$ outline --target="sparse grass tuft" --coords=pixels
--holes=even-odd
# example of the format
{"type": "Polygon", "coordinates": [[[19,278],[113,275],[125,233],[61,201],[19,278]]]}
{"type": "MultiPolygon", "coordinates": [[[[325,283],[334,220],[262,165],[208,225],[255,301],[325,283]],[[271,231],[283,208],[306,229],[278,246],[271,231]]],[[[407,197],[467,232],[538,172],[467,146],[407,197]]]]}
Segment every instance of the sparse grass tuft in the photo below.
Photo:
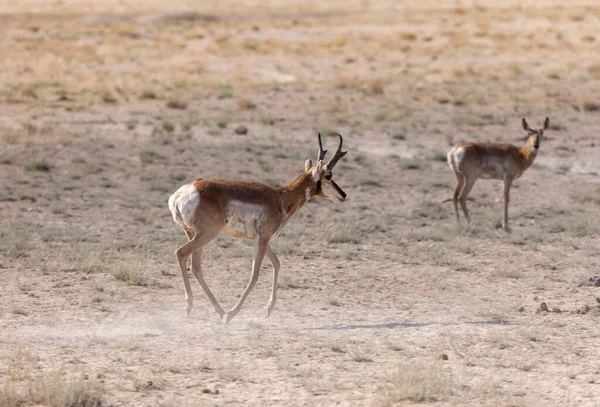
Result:
{"type": "Polygon", "coordinates": [[[24,256],[27,252],[29,247],[30,231],[28,226],[22,222],[20,223],[11,223],[0,229],[0,253],[12,258],[19,258],[24,256]]]}
{"type": "Polygon", "coordinates": [[[418,229],[414,229],[407,233],[406,237],[411,241],[415,241],[419,242],[424,241],[435,241],[440,242],[448,240],[448,232],[439,229],[427,228],[420,228],[418,229]]]}
{"type": "Polygon", "coordinates": [[[131,261],[122,265],[119,270],[115,274],[115,278],[121,281],[123,281],[132,286],[148,286],[148,281],[146,275],[142,268],[141,262],[131,261]]]}
{"type": "Polygon", "coordinates": [[[583,237],[591,235],[597,232],[597,228],[595,223],[592,219],[585,217],[578,217],[570,220],[567,224],[567,232],[573,237],[583,237]]]}
{"type": "Polygon", "coordinates": [[[356,163],[362,166],[366,164],[367,158],[364,154],[360,154],[360,153],[356,155],[355,154],[354,160],[356,163]]]}
{"type": "Polygon", "coordinates": [[[48,162],[43,159],[35,159],[26,164],[25,169],[26,171],[35,172],[50,172],[51,170],[51,166],[48,162]]]}
{"type": "Polygon", "coordinates": [[[232,98],[233,96],[233,89],[231,85],[224,85],[219,88],[218,93],[217,95],[218,99],[223,99],[232,98]]]}
{"type": "Polygon", "coordinates": [[[155,92],[151,90],[144,90],[140,95],[140,99],[151,100],[157,99],[157,96],[155,92]]]}
{"type": "Polygon", "coordinates": [[[416,402],[439,401],[452,394],[452,390],[450,378],[444,375],[439,367],[409,366],[401,366],[390,379],[387,397],[389,402],[396,403],[406,400],[416,402]]]}
{"type": "Polygon", "coordinates": [[[410,170],[416,170],[424,168],[424,161],[423,159],[415,158],[409,158],[411,159],[406,159],[401,161],[400,164],[401,169],[410,170]]]}
{"type": "Polygon", "coordinates": [[[447,155],[444,151],[438,150],[436,151],[435,151],[433,155],[427,157],[428,160],[436,162],[446,163],[447,161],[447,155]]]}
{"type": "Polygon", "coordinates": [[[103,93],[101,97],[103,102],[109,104],[114,104],[118,103],[118,99],[110,92],[107,91],[103,93]]]}
{"type": "Polygon", "coordinates": [[[358,351],[355,351],[351,352],[351,360],[358,363],[369,363],[373,362],[373,359],[371,358],[362,351],[356,350],[358,351]]]}
{"type": "Polygon", "coordinates": [[[340,307],[341,305],[340,301],[337,298],[331,297],[328,300],[328,304],[335,307],[340,307]]]}
{"type": "Polygon", "coordinates": [[[100,407],[102,404],[102,398],[104,391],[100,384],[94,380],[87,380],[82,377],[72,380],[66,380],[61,372],[54,372],[39,379],[33,380],[25,386],[19,384],[18,387],[14,380],[7,378],[0,389],[0,405],[8,407],[16,407],[28,405],[41,405],[49,407],[100,407]]]}
{"type": "Polygon", "coordinates": [[[361,242],[360,235],[360,230],[357,224],[350,222],[341,222],[337,223],[332,223],[327,226],[325,231],[326,235],[326,241],[329,243],[353,243],[357,244],[361,242]]]}
{"type": "Polygon", "coordinates": [[[383,80],[379,78],[374,78],[376,79],[373,79],[367,83],[367,92],[370,94],[375,95],[379,95],[384,94],[384,85],[383,80]]]}
{"type": "Polygon", "coordinates": [[[176,100],[172,99],[174,100],[169,100],[166,104],[167,107],[173,109],[178,109],[183,110],[187,108],[187,103],[183,101],[179,100],[176,100]]]}
{"type": "Polygon", "coordinates": [[[333,343],[335,344],[330,345],[332,346],[330,347],[333,352],[340,353],[346,353],[346,352],[342,347],[341,345],[337,344],[333,343]]]}
{"type": "Polygon", "coordinates": [[[598,62],[593,64],[588,67],[588,74],[589,74],[591,78],[596,80],[600,79],[600,62],[598,62]]]}
{"type": "Polygon", "coordinates": [[[434,220],[442,220],[448,218],[448,213],[447,209],[440,204],[435,202],[423,202],[419,207],[413,211],[413,216],[423,218],[434,220]]]}
{"type": "Polygon", "coordinates": [[[245,97],[242,97],[237,100],[237,105],[240,110],[251,110],[256,108],[256,104],[250,99],[245,97]]]}
{"type": "Polygon", "coordinates": [[[139,153],[139,157],[141,162],[144,164],[149,164],[153,163],[156,159],[159,159],[163,157],[157,152],[153,150],[144,150],[139,153]]]}
{"type": "Polygon", "coordinates": [[[388,117],[387,112],[378,112],[375,116],[374,120],[377,122],[385,121],[387,118],[388,117]]]}
{"type": "Polygon", "coordinates": [[[497,269],[495,273],[499,276],[498,277],[514,279],[519,279],[523,277],[523,275],[522,271],[512,268],[506,266],[508,265],[501,265],[501,268],[497,269]]]}

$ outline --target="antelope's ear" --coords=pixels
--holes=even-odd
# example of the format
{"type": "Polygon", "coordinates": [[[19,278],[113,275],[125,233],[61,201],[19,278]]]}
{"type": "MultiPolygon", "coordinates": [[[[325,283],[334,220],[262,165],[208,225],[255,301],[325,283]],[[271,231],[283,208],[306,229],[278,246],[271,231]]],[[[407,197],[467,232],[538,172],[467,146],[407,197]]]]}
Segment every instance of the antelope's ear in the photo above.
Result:
{"type": "Polygon", "coordinates": [[[544,122],[544,130],[547,130],[549,127],[549,119],[547,116],[544,122]]]}
{"type": "Polygon", "coordinates": [[[312,166],[312,161],[311,159],[307,159],[305,162],[305,171],[308,171],[312,166]]]}
{"type": "Polygon", "coordinates": [[[527,123],[525,118],[523,118],[522,121],[522,126],[525,131],[529,132],[530,130],[528,123],[527,123]]]}

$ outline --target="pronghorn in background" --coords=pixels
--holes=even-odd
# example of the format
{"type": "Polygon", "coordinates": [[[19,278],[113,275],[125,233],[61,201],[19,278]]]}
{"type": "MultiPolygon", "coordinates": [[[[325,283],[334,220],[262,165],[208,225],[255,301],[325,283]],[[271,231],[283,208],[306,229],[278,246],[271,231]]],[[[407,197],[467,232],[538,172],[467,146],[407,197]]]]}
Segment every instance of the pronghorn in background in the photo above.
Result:
{"type": "Polygon", "coordinates": [[[274,267],[271,296],[264,310],[266,317],[270,315],[275,305],[277,296],[277,284],[280,262],[269,246],[269,241],[302,206],[315,196],[320,196],[335,202],[343,202],[346,198],[346,193],[332,180],[332,171],[336,164],[348,152],[342,152],[343,137],[339,134],[333,133],[340,138],[338,148],[328,162],[324,162],[325,153],[320,134],[318,134],[319,153],[315,166],[310,159],[305,161],[305,170],[293,181],[282,187],[276,187],[259,182],[223,179],[198,179],[182,186],[169,198],[168,205],[174,219],[188,236],[188,242],[176,250],[176,256],[182,274],[186,294],[187,314],[191,312],[193,305],[193,298],[187,272],[187,259],[191,256],[191,269],[220,318],[227,324],[240,310],[249,293],[257,281],[261,264],[265,254],[274,267]],[[225,312],[214,296],[204,280],[201,269],[201,256],[204,247],[222,233],[237,238],[255,239],[255,248],[250,282],[237,302],[229,312],[225,312]]]}
{"type": "Polygon", "coordinates": [[[504,186],[504,212],[502,226],[505,231],[510,231],[508,224],[508,213],[509,193],[512,182],[523,174],[534,162],[545,130],[549,129],[549,118],[545,119],[543,128],[537,129],[531,129],[524,117],[521,125],[528,134],[528,139],[525,146],[519,147],[509,144],[496,143],[472,142],[463,143],[453,148],[448,154],[448,162],[457,177],[457,183],[453,197],[453,202],[457,221],[460,221],[458,206],[459,201],[466,218],[470,220],[466,204],[467,198],[478,178],[503,180],[504,186]]]}

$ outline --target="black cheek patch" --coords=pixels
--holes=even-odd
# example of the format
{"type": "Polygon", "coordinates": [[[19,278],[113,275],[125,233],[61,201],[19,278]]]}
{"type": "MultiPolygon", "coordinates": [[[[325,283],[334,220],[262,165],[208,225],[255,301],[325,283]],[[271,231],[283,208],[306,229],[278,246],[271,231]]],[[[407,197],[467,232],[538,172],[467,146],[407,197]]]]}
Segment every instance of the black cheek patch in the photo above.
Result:
{"type": "Polygon", "coordinates": [[[316,187],[317,191],[320,191],[322,186],[322,181],[320,180],[318,180],[316,184],[316,187]]]}

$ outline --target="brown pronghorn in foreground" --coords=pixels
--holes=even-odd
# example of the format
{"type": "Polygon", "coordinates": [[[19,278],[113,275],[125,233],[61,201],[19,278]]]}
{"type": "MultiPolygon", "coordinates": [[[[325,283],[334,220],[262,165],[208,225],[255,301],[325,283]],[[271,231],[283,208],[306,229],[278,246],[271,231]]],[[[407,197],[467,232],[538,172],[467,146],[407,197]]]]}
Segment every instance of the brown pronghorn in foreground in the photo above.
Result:
{"type": "Polygon", "coordinates": [[[270,238],[278,232],[293,215],[298,210],[314,196],[321,196],[335,202],[343,202],[347,196],[332,179],[332,171],[336,164],[347,153],[342,151],[343,137],[335,133],[339,138],[339,145],[331,159],[325,164],[323,160],[327,151],[322,148],[321,134],[318,135],[319,151],[317,161],[314,167],[310,159],[305,161],[305,171],[290,183],[282,187],[275,187],[260,182],[220,179],[200,179],[183,185],[169,198],[168,205],[174,219],[186,233],[189,241],[175,251],[183,279],[186,293],[187,315],[193,308],[193,299],[186,266],[188,258],[191,254],[191,270],[202,287],[220,318],[227,323],[239,312],[250,291],[258,280],[260,266],[265,254],[274,267],[271,296],[264,310],[266,317],[270,315],[275,305],[277,294],[277,283],[280,264],[277,258],[269,246],[270,238]],[[226,313],[216,299],[204,280],[201,269],[202,248],[222,233],[227,234],[233,237],[255,239],[256,243],[252,267],[251,279],[242,295],[232,309],[226,313]]]}
{"type": "Polygon", "coordinates": [[[519,178],[532,164],[535,160],[544,131],[549,128],[549,118],[546,118],[542,129],[531,129],[523,117],[522,122],[523,129],[528,132],[528,139],[525,147],[518,147],[510,144],[492,143],[479,143],[467,142],[454,147],[448,154],[448,162],[457,177],[457,184],[452,198],[457,220],[459,221],[458,203],[460,202],[464,214],[468,221],[470,220],[466,204],[467,198],[474,184],[478,178],[504,180],[504,212],[502,225],[505,231],[510,231],[508,224],[508,214],[509,192],[513,180],[519,178]]]}

